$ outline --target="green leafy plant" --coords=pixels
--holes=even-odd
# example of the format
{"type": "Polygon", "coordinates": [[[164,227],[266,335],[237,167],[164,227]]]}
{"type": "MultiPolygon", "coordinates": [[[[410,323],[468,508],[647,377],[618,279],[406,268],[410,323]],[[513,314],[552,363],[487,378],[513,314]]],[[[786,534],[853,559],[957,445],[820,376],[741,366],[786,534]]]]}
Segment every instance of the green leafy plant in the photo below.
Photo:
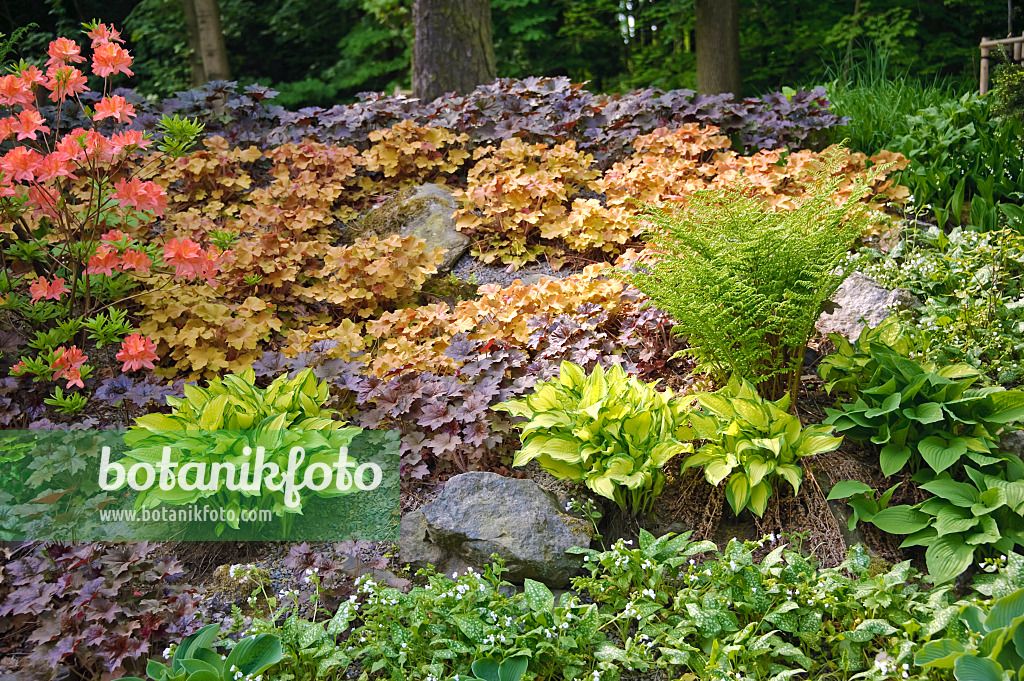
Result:
{"type": "Polygon", "coordinates": [[[926,668],[951,669],[957,681],[1003,681],[1024,678],[1024,588],[989,603],[989,607],[983,608],[976,604],[967,604],[961,607],[958,618],[967,626],[970,636],[967,642],[954,638],[945,638],[927,643],[915,654],[915,663],[926,668]]]}
{"type": "Polygon", "coordinates": [[[876,490],[869,485],[858,481],[841,481],[834,485],[827,498],[828,501],[846,499],[853,512],[848,522],[848,528],[852,531],[860,521],[870,522],[876,514],[887,508],[895,491],[900,485],[894,485],[884,492],[876,500],[876,490]]]}
{"type": "Polygon", "coordinates": [[[798,492],[803,472],[798,462],[801,458],[835,450],[843,439],[831,435],[832,429],[824,426],[802,427],[798,417],[788,412],[790,398],[788,394],[774,402],[763,399],[749,382],[733,377],[725,387],[714,393],[697,393],[696,400],[702,410],[688,415],[696,437],[708,442],[684,462],[683,468],[704,466],[705,477],[710,484],[717,485],[726,479],[726,497],[735,514],[739,515],[746,507],[759,516],[763,515],[775,484],[776,476],[785,479],[798,492]]]}
{"type": "Polygon", "coordinates": [[[719,554],[709,542],[691,543],[686,536],[656,538],[642,531],[637,547],[620,540],[607,551],[581,550],[592,575],[574,579],[574,589],[593,598],[603,619],[620,634],[624,651],[634,647],[644,651],[645,667],[673,668],[669,678],[681,678],[677,670],[690,670],[682,679],[788,679],[799,675],[815,679],[834,678],[885,681],[895,678],[923,678],[910,669],[914,651],[925,638],[942,630],[948,622],[936,617],[950,608],[948,587],[923,592],[909,561],[880,568],[860,545],[852,548],[843,564],[824,570],[811,558],[773,534],[748,543],[731,540],[719,554]]]}
{"type": "MultiPolygon", "coordinates": [[[[921,306],[901,312],[902,319],[913,321],[920,329],[920,349],[930,358],[943,363],[969,363],[1003,384],[1018,382],[1024,374],[1024,305],[1020,302],[1021,278],[1024,272],[1024,219],[1015,228],[1011,219],[1011,227],[980,233],[957,227],[947,232],[936,227],[914,228],[905,231],[897,245],[885,255],[874,249],[864,249],[858,256],[858,268],[887,287],[907,289],[921,301],[921,306]]],[[[1003,203],[1002,208],[1008,218],[1024,212],[1020,206],[1003,203]]]]}
{"type": "Polygon", "coordinates": [[[62,388],[59,385],[54,387],[53,395],[44,399],[44,403],[55,407],[62,414],[74,415],[84,410],[89,399],[84,395],[80,393],[69,393],[65,395],[62,388]]]}
{"type": "Polygon", "coordinates": [[[556,477],[584,483],[597,494],[613,500],[623,509],[635,513],[647,513],[662,489],[665,478],[661,468],[673,457],[690,449],[682,440],[689,439],[688,429],[679,425],[680,401],[674,400],[671,391],[659,392],[654,387],[626,374],[619,365],[605,370],[599,363],[588,376],[579,365],[566,361],[561,364],[559,378],[536,384],[534,394],[522,399],[509,400],[493,407],[528,420],[522,426],[522,447],[515,456],[514,465],[521,466],[535,459],[543,468],[556,477]]]}
{"type": "MultiPolygon", "coordinates": [[[[220,624],[211,624],[203,627],[183,640],[175,650],[169,666],[154,659],[149,660],[146,670],[147,677],[152,681],[257,681],[262,678],[262,673],[282,659],[281,639],[277,636],[267,633],[245,638],[234,644],[228,654],[224,656],[216,651],[215,639],[220,628],[220,624]]],[[[122,681],[144,681],[137,678],[126,679],[122,681]]]]}
{"type": "Polygon", "coordinates": [[[527,578],[522,591],[513,591],[501,577],[505,569],[499,560],[482,573],[471,570],[450,577],[435,574],[432,569],[420,572],[427,584],[406,591],[376,583],[369,575],[358,578],[356,598],[342,605],[326,624],[328,633],[349,632],[347,655],[373,678],[395,681],[441,679],[471,673],[470,660],[528,658],[531,677],[540,681],[587,678],[597,672],[602,679],[618,680],[622,651],[606,640],[596,604],[582,604],[578,598],[568,593],[557,599],[545,585],[527,578]]]}
{"type": "MultiPolygon", "coordinates": [[[[206,478],[205,470],[216,462],[240,466],[248,464],[262,447],[266,454],[265,461],[286,470],[292,448],[301,447],[304,455],[295,479],[304,479],[305,471],[313,464],[334,465],[341,447],[347,447],[361,430],[334,418],[339,413],[322,407],[328,398],[328,384],[319,381],[310,369],[303,370],[293,380],[282,374],[263,390],[256,386],[252,369],[211,380],[207,388],[186,384],[184,398],[166,398],[173,411],[169,414],[153,413],[139,417],[124,437],[128,449],[122,462],[125,467],[135,462],[158,461],[165,446],[170,447],[179,471],[188,466],[197,467],[201,480],[206,478]]],[[[287,504],[285,489],[253,491],[231,489],[218,477],[218,485],[208,489],[183,490],[177,484],[169,491],[153,486],[140,492],[135,503],[137,509],[152,508],[160,504],[191,504],[200,499],[207,499],[235,512],[269,508],[287,526],[289,517],[302,512],[303,500],[287,504]]],[[[325,489],[313,493],[321,496],[333,496],[346,493],[329,484],[325,489]]],[[[219,522],[216,529],[218,535],[228,526],[238,530],[237,518],[234,522],[219,522]]]]}
{"type": "Polygon", "coordinates": [[[500,660],[493,658],[485,658],[474,661],[471,666],[473,677],[460,675],[456,677],[457,681],[519,681],[528,668],[529,659],[525,656],[517,656],[500,660]]]}
{"type": "Polygon", "coordinates": [[[901,153],[913,161],[901,174],[900,182],[909,187],[918,207],[931,207],[940,227],[971,224],[978,229],[996,228],[996,206],[1011,199],[1012,194],[1018,191],[1024,171],[1024,156],[1021,152],[1024,129],[1020,120],[997,116],[992,110],[996,103],[993,99],[968,93],[955,100],[947,100],[921,110],[909,118],[907,132],[893,140],[887,148],[901,153]]]}
{"type": "Polygon", "coordinates": [[[876,502],[864,487],[848,482],[830,495],[833,499],[853,496],[851,526],[864,519],[885,532],[907,536],[901,546],[927,546],[925,555],[930,577],[937,583],[949,582],[972,564],[977,551],[1006,553],[1024,542],[1024,465],[1018,457],[998,451],[1001,431],[1024,415],[1024,393],[1000,388],[970,388],[981,377],[978,371],[967,365],[940,366],[911,355],[916,345],[909,331],[892,317],[873,329],[865,329],[854,345],[836,335],[830,336],[838,351],[822,363],[821,374],[828,390],[836,390],[855,398],[838,409],[827,409],[827,422],[851,438],[880,446],[879,463],[883,474],[891,477],[907,467],[914,473],[912,481],[932,497],[916,505],[887,506],[893,490],[889,490],[876,502]]]}
{"type": "MultiPolygon", "coordinates": [[[[967,481],[957,481],[947,472],[934,476],[916,476],[914,481],[921,481],[920,488],[932,496],[917,505],[881,506],[873,513],[859,513],[862,519],[891,534],[908,535],[900,547],[926,546],[925,556],[930,578],[938,584],[950,581],[962,573],[975,561],[976,551],[1009,553],[1017,546],[1024,546],[1024,465],[1017,459],[1008,461],[1005,470],[996,475],[988,474],[969,466],[964,466],[967,481]]],[[[861,500],[851,503],[855,508],[866,505],[861,500]]],[[[841,498],[846,495],[837,493],[829,498],[841,498]]]]}
{"type": "Polygon", "coordinates": [[[880,445],[880,467],[885,476],[893,475],[908,465],[916,473],[923,465],[938,473],[968,461],[979,466],[997,464],[1002,458],[997,451],[1000,430],[1024,416],[1024,392],[997,388],[971,389],[981,376],[977,370],[967,365],[940,366],[911,355],[915,346],[906,328],[891,317],[874,329],[865,329],[855,345],[835,333],[830,336],[838,351],[821,362],[820,373],[829,392],[836,391],[854,398],[852,402],[843,402],[840,409],[828,409],[825,422],[855,440],[880,445]]]}
{"type": "Polygon", "coordinates": [[[824,152],[822,166],[805,188],[806,196],[793,210],[778,210],[742,187],[696,192],[688,197],[684,206],[671,211],[650,207],[646,213],[652,224],[650,243],[664,255],[651,264],[642,266],[627,278],[679,323],[674,331],[685,337],[699,368],[722,382],[731,374],[751,381],[765,398],[777,400],[787,393],[797,394],[806,344],[824,304],[833,296],[849,270],[847,251],[872,222],[870,207],[858,201],[868,193],[868,179],[854,178],[846,201],[836,202],[834,195],[846,179],[840,175],[842,151],[824,152]]]}

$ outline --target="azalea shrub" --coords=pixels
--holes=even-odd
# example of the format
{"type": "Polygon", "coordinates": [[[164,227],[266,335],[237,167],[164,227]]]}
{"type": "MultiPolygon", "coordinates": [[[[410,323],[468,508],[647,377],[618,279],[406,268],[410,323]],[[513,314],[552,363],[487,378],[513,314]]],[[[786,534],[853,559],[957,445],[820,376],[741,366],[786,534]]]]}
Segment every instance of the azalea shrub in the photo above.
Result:
{"type": "MultiPolygon", "coordinates": [[[[117,304],[129,298],[159,270],[172,268],[176,277],[207,277],[216,270],[220,254],[214,249],[204,250],[193,242],[167,241],[163,248],[139,236],[166,210],[166,191],[147,177],[142,154],[155,143],[149,135],[125,127],[137,113],[122,95],[110,94],[112,78],[120,73],[131,77],[132,58],[117,30],[98,22],[86,26],[92,49],[91,73],[103,82],[101,98],[88,108],[81,97],[88,91],[87,76],[77,65],[87,61],[78,42],[62,37],[50,42],[45,70],[26,65],[0,79],[0,104],[6,116],[0,119],[0,140],[13,140],[13,147],[0,158],[0,214],[6,227],[3,237],[9,262],[4,284],[8,294],[3,304],[34,336],[9,373],[15,377],[31,377],[33,381],[63,381],[45,401],[64,413],[73,414],[85,408],[85,395],[63,391],[83,388],[92,371],[86,346],[121,345],[115,356],[124,372],[153,368],[158,358],[153,341],[136,332],[117,304]],[[91,128],[62,129],[64,108],[79,110],[90,119],[91,128]],[[35,105],[44,95],[55,104],[55,115],[46,120],[35,105]],[[119,131],[103,133],[99,125],[119,131]]],[[[179,119],[163,121],[163,142],[156,146],[165,154],[183,151],[200,132],[200,127],[179,119]]]]}

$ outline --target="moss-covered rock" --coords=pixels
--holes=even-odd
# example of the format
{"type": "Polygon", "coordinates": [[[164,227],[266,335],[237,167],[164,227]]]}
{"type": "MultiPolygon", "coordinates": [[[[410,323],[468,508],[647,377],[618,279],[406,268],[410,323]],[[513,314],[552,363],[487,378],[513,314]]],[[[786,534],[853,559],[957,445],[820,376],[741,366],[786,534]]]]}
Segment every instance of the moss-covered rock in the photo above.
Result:
{"type": "Polygon", "coordinates": [[[374,234],[383,238],[397,233],[403,237],[415,236],[425,241],[429,248],[442,248],[445,252],[444,260],[438,265],[438,273],[443,274],[449,271],[470,245],[470,238],[456,230],[453,215],[457,207],[454,197],[441,185],[427,184],[401,190],[393,197],[367,213],[348,228],[348,238],[353,240],[374,234]]]}

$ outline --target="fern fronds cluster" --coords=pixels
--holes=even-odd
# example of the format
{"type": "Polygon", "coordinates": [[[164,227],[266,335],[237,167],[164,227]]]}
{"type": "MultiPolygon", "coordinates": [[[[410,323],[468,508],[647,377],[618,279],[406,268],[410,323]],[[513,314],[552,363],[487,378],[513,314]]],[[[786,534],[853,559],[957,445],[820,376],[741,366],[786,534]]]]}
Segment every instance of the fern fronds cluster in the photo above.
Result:
{"type": "Polygon", "coordinates": [[[860,200],[868,193],[870,178],[858,178],[851,190],[838,193],[845,176],[842,172],[843,153],[838,147],[824,153],[821,165],[806,185],[806,198],[792,210],[776,210],[742,182],[731,188],[694,192],[683,205],[669,210],[650,206],[644,214],[649,223],[648,242],[658,256],[627,278],[650,298],[652,304],[668,312],[678,324],[673,331],[684,336],[700,370],[721,382],[734,374],[752,382],[765,399],[777,400],[787,392],[796,393],[806,345],[824,303],[831,298],[848,273],[848,250],[871,223],[871,209],[860,200]]]}

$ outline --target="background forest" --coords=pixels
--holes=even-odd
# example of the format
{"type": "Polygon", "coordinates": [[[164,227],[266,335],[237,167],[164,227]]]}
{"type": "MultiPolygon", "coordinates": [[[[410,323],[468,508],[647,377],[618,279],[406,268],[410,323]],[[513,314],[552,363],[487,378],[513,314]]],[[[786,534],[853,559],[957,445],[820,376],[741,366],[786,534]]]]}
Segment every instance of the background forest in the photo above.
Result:
{"type": "MultiPolygon", "coordinates": [[[[965,91],[976,84],[979,36],[1006,36],[1009,21],[1024,27],[1021,7],[1008,10],[1007,4],[969,0],[836,0],[741,0],[740,5],[740,45],[744,96],[813,84],[848,74],[851,64],[864,64],[867,56],[890,73],[911,74],[965,91]]],[[[275,101],[287,108],[352,102],[358,92],[409,88],[413,33],[411,0],[219,0],[232,78],[243,84],[259,82],[281,92],[275,101]]],[[[566,75],[574,81],[590,81],[590,90],[613,92],[642,87],[695,88],[694,0],[492,0],[494,41],[499,77],[566,75]]],[[[55,36],[76,33],[81,23],[96,17],[123,27],[135,64],[137,89],[163,97],[192,86],[187,35],[181,0],[1,0],[0,31],[10,34],[16,27],[37,24],[17,45],[21,56],[37,55],[55,36]]]]}

